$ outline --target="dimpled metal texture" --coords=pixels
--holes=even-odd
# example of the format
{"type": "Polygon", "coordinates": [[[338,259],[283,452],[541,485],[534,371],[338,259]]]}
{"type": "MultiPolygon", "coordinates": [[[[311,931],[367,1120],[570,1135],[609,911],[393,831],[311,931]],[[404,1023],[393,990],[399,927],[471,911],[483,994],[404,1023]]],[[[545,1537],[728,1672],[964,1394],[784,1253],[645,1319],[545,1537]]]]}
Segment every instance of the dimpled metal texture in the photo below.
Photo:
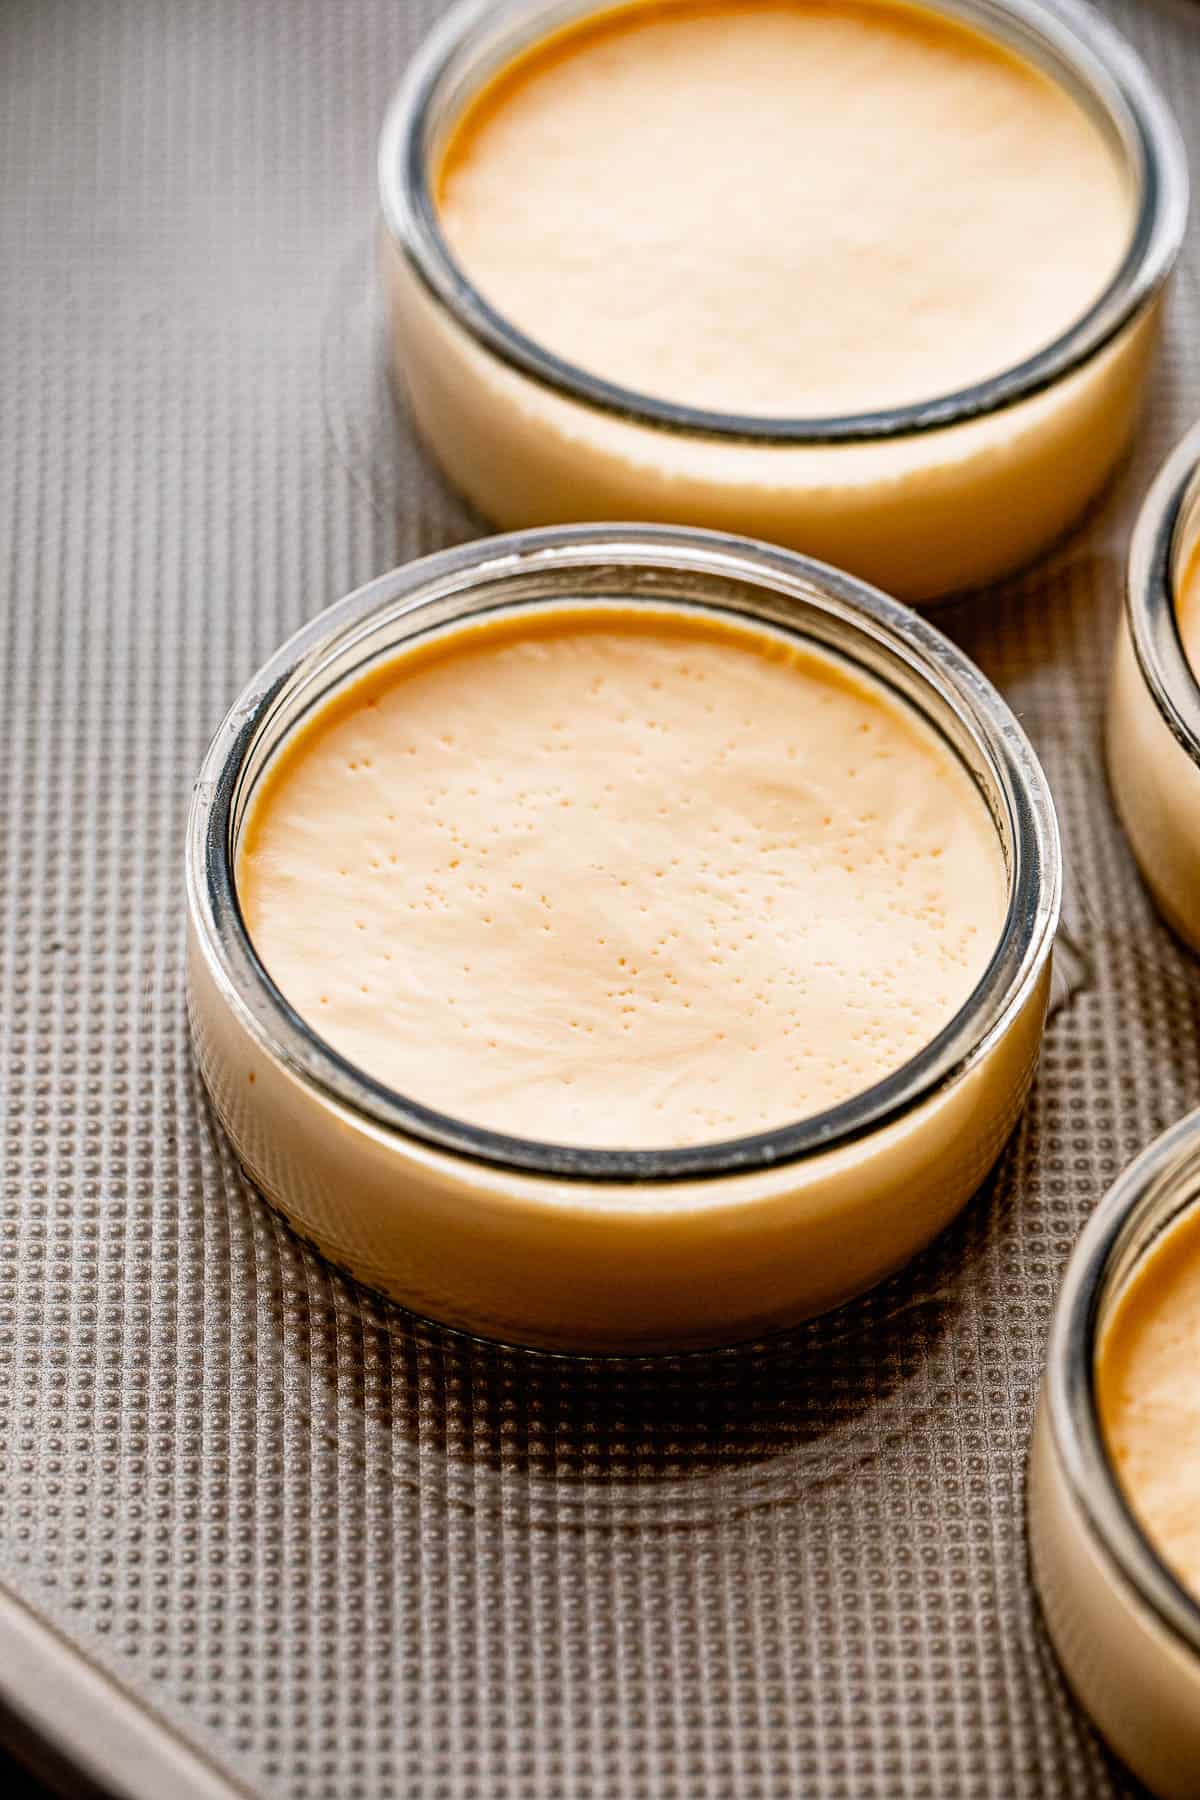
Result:
{"type": "MultiPolygon", "coordinates": [[[[0,1079],[4,1080],[0,1290],[0,1582],[251,1793],[448,1800],[960,1796],[1111,1796],[1128,1791],[1058,1679],[1030,1596],[1023,1519],[1023,1464],[1052,1296],[1079,1225],[1127,1158],[1200,1097],[1200,970],[1156,920],[1112,815],[1099,759],[1102,710],[1128,524],[1155,464],[1200,409],[1200,267],[1195,236],[1179,279],[1150,413],[1134,459],[1088,525],[1025,578],[939,614],[1023,714],[1063,812],[1073,952],[1026,1119],[984,1194],[914,1267],[859,1304],[780,1341],[724,1355],[617,1363],[562,1361],[474,1343],[408,1319],[327,1269],[246,1186],[206,1107],[189,1052],[183,994],[182,830],[192,774],[224,707],[267,653],[324,605],[391,565],[479,532],[424,460],[386,388],[370,282],[374,139],[390,91],[438,8],[427,0],[12,0],[0,11],[2,716],[0,892],[0,1079]]],[[[1105,9],[1141,48],[1200,149],[1200,20],[1189,0],[1120,0],[1105,9]]]]}

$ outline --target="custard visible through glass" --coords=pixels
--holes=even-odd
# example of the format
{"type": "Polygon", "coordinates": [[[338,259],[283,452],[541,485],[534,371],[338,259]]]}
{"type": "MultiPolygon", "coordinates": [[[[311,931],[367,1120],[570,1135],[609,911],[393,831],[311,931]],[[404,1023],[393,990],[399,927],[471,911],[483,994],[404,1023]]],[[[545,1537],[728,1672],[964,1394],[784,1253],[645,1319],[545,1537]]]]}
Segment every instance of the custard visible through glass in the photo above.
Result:
{"type": "Polygon", "coordinates": [[[1175,594],[1175,611],[1180,638],[1193,675],[1200,682],[1200,544],[1197,544],[1187,562],[1175,594]]]}
{"type": "Polygon", "coordinates": [[[1096,1373],[1098,1405],[1108,1450],[1134,1513],[1159,1552],[1183,1583],[1200,1599],[1200,1208],[1192,1208],[1156,1241],[1120,1295],[1100,1343],[1096,1373]]]}
{"type": "Polygon", "coordinates": [[[891,0],[744,0],[736,5],[679,0],[611,9],[551,37],[507,67],[468,107],[447,147],[435,182],[439,219],[453,254],[485,298],[521,332],[580,368],[630,389],[692,406],[762,416],[826,416],[888,407],[942,396],[1015,366],[1059,337],[1085,313],[1115,274],[1132,236],[1134,195],[1119,153],[1081,103],[1046,74],[967,26],[891,0]]]}
{"type": "Polygon", "coordinates": [[[1007,880],[996,827],[976,786],[948,745],[901,700],[825,653],[768,631],[683,611],[584,602],[566,609],[535,608],[442,634],[365,675],[331,700],[283,748],[263,779],[242,835],[236,878],[247,927],[270,976],[316,1032],[356,1065],[405,1096],[473,1124],[543,1141],[620,1148],[681,1146],[752,1134],[810,1116],[873,1085],[921,1050],[966,1002],[996,949],[1007,909],[1007,880]]]}

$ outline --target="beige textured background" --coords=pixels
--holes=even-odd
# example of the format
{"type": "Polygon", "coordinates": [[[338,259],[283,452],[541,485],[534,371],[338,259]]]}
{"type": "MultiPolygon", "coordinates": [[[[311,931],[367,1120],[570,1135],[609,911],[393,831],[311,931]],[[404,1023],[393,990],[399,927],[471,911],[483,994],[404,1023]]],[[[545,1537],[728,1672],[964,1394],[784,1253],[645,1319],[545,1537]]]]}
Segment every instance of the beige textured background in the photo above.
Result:
{"type": "MultiPolygon", "coordinates": [[[[1052,1293],[1080,1221],[1130,1154],[1200,1097],[1200,972],[1154,919],[1112,819],[1098,756],[1104,683],[1128,519],[1153,465],[1200,408],[1200,254],[1193,234],[1157,393],[1136,460],[1090,525],[1023,581],[945,611],[943,620],[1020,708],[1046,762],[1063,813],[1083,986],[1054,1020],[1028,1118],[989,1190],[919,1265],[863,1304],[778,1344],[723,1357],[594,1367],[471,1345],[391,1313],[325,1270],[244,1187],[206,1110],[188,1056],[182,991],[180,837],[191,772],[225,704],[266,653],[302,620],[379,570],[476,530],[420,458],[384,389],[367,297],[374,136],[390,88],[434,10],[427,0],[9,0],[0,10],[0,815],[0,1577],[246,1783],[271,1796],[728,1798],[1109,1795],[1127,1791],[1064,1695],[1030,1604],[1022,1520],[1023,1460],[1052,1293]]],[[[1154,64],[1200,156],[1200,19],[1188,0],[1114,0],[1107,7],[1154,64]]]]}

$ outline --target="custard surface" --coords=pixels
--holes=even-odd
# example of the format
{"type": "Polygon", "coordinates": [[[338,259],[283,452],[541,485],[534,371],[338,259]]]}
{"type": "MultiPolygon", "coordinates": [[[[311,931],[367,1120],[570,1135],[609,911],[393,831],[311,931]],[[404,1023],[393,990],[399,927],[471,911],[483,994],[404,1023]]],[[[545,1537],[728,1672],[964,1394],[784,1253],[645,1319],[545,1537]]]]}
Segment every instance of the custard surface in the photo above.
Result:
{"type": "Polygon", "coordinates": [[[340,1052],[396,1091],[475,1124],[544,1141],[619,1148],[679,1146],[755,1133],[812,1115],[868,1087],[918,1052],[964,1003],[992,956],[1005,920],[1007,885],[996,827],[955,754],[902,703],[824,654],[748,626],[715,624],[688,612],[583,603],[456,630],[395,659],[337,696],[283,749],[256,795],[241,844],[236,881],[248,928],[265,966],[293,1006],[340,1052]]]}
{"type": "Polygon", "coordinates": [[[1175,598],[1176,616],[1181,640],[1193,675],[1200,682],[1200,542],[1193,548],[1175,598]]]}
{"type": "Polygon", "coordinates": [[[1161,1235],[1119,1297],[1100,1344],[1096,1372],[1098,1406],[1107,1447],[1133,1512],[1160,1554],[1184,1584],[1200,1599],[1200,1208],[1193,1208],[1161,1235]]]}
{"type": "Polygon", "coordinates": [[[560,33],[513,62],[468,107],[446,147],[435,187],[440,220],[452,252],[486,299],[524,333],[575,365],[629,389],[697,407],[763,416],[825,416],[911,403],[947,394],[1011,367],[1060,336],[1097,298],[1119,265],[1132,233],[1131,185],[1098,124],[1051,78],[971,29],[893,0],[744,0],[738,5],[679,0],[615,9],[560,33]]]}

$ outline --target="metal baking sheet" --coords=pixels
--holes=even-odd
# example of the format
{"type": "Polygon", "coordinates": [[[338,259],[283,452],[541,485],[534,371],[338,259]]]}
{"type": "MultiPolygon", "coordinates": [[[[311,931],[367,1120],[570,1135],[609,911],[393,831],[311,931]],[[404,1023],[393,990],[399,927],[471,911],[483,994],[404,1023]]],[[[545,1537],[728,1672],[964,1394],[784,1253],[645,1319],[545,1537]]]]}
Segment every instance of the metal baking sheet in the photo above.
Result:
{"type": "MultiPolygon", "coordinates": [[[[0,1686],[7,1702],[117,1793],[491,1800],[1113,1796],[1130,1791],[1064,1693],[1029,1595],[1023,1520],[1023,1460],[1054,1286],[1081,1221],[1130,1154],[1200,1098],[1200,970],[1155,919],[1112,818],[1099,752],[1106,674],[1129,518],[1156,462],[1200,409],[1200,241],[1193,232],[1138,453],[1087,526],[1023,579],[942,610],[941,620],[1013,699],[1043,755],[1063,814],[1075,950],[1025,1122],[984,1194],[916,1266],[859,1304],[776,1343],[724,1355],[600,1365],[476,1344],[410,1320],[326,1269],[247,1189],[203,1102],[188,1050],[183,999],[181,834],[190,778],[223,706],[284,634],[375,572],[479,530],[427,465],[387,391],[369,288],[374,138],[390,88],[438,9],[424,0],[10,0],[0,10],[0,557],[5,571],[0,611],[0,1071],[4,1141],[0,1236],[0,1686]]],[[[1112,0],[1105,6],[1156,69],[1200,160],[1200,21],[1188,0],[1112,0]]]]}

